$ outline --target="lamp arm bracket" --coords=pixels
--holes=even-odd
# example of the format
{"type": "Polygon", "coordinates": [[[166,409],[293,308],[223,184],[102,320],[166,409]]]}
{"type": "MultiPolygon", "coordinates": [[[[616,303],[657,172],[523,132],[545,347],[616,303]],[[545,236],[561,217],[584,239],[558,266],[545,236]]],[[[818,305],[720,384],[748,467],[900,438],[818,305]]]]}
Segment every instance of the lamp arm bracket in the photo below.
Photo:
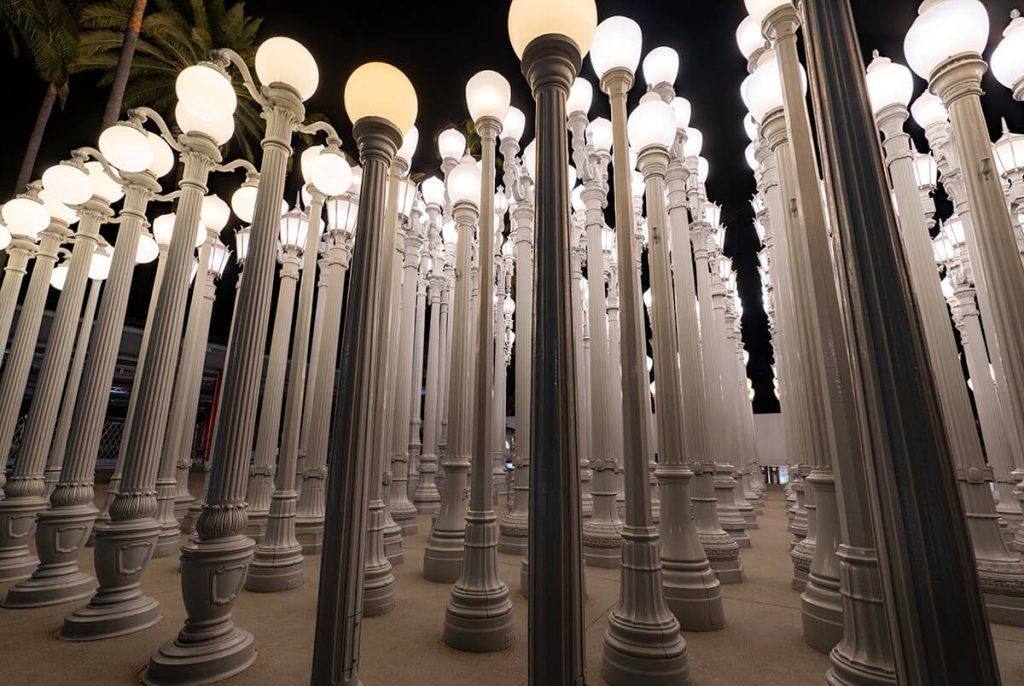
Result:
{"type": "Polygon", "coordinates": [[[153,200],[159,202],[169,202],[177,200],[181,194],[181,189],[176,189],[166,194],[154,196],[153,200]]]}
{"type": "Polygon", "coordinates": [[[166,121],[160,114],[151,108],[143,106],[132,109],[128,111],[128,116],[141,124],[149,120],[153,121],[157,127],[162,138],[176,151],[180,153],[186,149],[178,142],[176,137],[172,134],[166,121]]]}
{"type": "Polygon", "coordinates": [[[232,161],[215,167],[214,170],[223,173],[227,173],[242,169],[246,171],[247,175],[258,179],[259,173],[255,166],[250,162],[243,158],[239,158],[232,161]]]}
{"type": "Polygon", "coordinates": [[[243,85],[252,98],[258,102],[262,107],[266,107],[271,104],[270,100],[261,93],[252,76],[250,69],[241,56],[233,50],[226,48],[221,48],[211,52],[211,57],[214,61],[223,66],[232,65],[236,67],[241,74],[243,85]]]}
{"type": "Polygon", "coordinates": [[[328,122],[322,121],[318,121],[303,125],[297,128],[298,133],[309,135],[314,135],[318,133],[325,133],[327,146],[334,151],[340,152],[341,144],[341,139],[334,127],[328,122]]]}
{"type": "Polygon", "coordinates": [[[128,185],[121,177],[117,171],[113,168],[99,150],[89,146],[84,146],[71,151],[74,156],[91,158],[100,163],[107,175],[116,183],[123,188],[128,185]]]}

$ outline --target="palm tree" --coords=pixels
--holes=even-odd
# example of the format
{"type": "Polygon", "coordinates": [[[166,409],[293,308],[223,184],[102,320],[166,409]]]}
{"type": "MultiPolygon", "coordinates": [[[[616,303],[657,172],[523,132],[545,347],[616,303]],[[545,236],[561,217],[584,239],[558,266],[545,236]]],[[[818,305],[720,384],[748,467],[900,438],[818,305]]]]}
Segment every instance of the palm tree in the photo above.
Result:
{"type": "Polygon", "coordinates": [[[66,4],[60,0],[1,0],[0,5],[0,26],[7,35],[14,54],[18,56],[24,51],[30,55],[39,76],[47,85],[23,158],[15,186],[15,193],[21,192],[29,182],[54,104],[59,101],[62,107],[69,92],[69,67],[77,51],[78,33],[76,24],[66,4]]]}
{"type": "MultiPolygon", "coordinates": [[[[178,73],[186,67],[207,59],[211,49],[229,48],[239,53],[251,68],[257,47],[256,36],[262,20],[246,15],[243,1],[227,5],[227,0],[152,0],[153,11],[143,16],[123,97],[124,107],[147,105],[167,116],[172,114],[176,100],[174,86],[178,73]]],[[[102,71],[100,85],[114,85],[123,66],[121,59],[133,9],[139,0],[103,0],[83,8],[81,19],[82,30],[79,51],[72,71],[102,71]]],[[[264,125],[260,117],[261,109],[245,90],[238,75],[233,74],[238,103],[235,140],[241,154],[252,160],[254,149],[262,137],[264,125]]]]}
{"type": "Polygon", "coordinates": [[[120,116],[122,103],[141,29],[143,18],[147,5],[147,0],[133,0],[125,28],[123,41],[104,114],[101,129],[105,129],[115,123],[120,116]]]}

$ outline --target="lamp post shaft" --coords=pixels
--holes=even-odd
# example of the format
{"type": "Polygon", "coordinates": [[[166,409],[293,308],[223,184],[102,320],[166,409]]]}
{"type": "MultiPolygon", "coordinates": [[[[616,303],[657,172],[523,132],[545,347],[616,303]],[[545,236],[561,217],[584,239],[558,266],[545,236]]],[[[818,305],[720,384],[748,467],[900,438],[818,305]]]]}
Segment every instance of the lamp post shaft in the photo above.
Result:
{"type": "MultiPolygon", "coordinates": [[[[13,581],[29,576],[38,563],[38,558],[29,550],[27,542],[35,527],[35,515],[46,507],[44,471],[67,375],[87,284],[91,260],[98,243],[100,226],[111,214],[108,202],[94,196],[79,211],[81,217],[68,267],[64,288],[61,292],[45,346],[45,351],[25,425],[13,474],[4,487],[4,497],[0,502],[0,581],[13,581]]],[[[20,396],[13,404],[11,415],[15,416],[21,402],[20,396]]],[[[8,440],[0,454],[9,454],[9,433],[8,440]]],[[[10,364],[7,372],[20,372],[10,364]]]]}
{"type": "Polygon", "coordinates": [[[311,683],[317,686],[338,685],[357,686],[360,636],[363,611],[363,579],[371,464],[377,457],[373,450],[379,384],[377,358],[384,353],[379,339],[388,303],[382,296],[382,283],[391,274],[382,268],[387,249],[383,238],[385,186],[389,166],[403,135],[391,124],[381,119],[365,118],[355,123],[354,133],[360,147],[360,159],[363,169],[347,322],[342,343],[340,392],[334,419],[336,439],[333,443],[324,541],[311,683]]]}
{"type": "Polygon", "coordinates": [[[298,495],[295,489],[297,478],[296,468],[300,449],[300,439],[304,423],[303,408],[307,383],[307,363],[310,353],[309,343],[314,293],[318,281],[317,277],[318,247],[320,240],[318,229],[323,209],[324,195],[314,187],[310,187],[311,199],[308,209],[309,222],[302,257],[302,266],[295,326],[292,334],[288,384],[280,440],[280,451],[264,537],[256,547],[246,580],[245,589],[254,592],[277,592],[296,588],[302,584],[304,565],[302,551],[295,534],[295,520],[298,495]]]}
{"type": "MultiPolygon", "coordinates": [[[[844,308],[849,314],[849,348],[849,374],[840,378],[860,381],[850,396],[871,430],[859,459],[837,452],[843,520],[842,576],[852,582],[848,591],[844,585],[844,605],[850,603],[872,560],[858,558],[856,547],[867,539],[860,528],[870,510],[874,527],[862,528],[883,538],[882,586],[900,683],[953,684],[965,680],[980,684],[998,683],[990,636],[979,593],[967,532],[948,465],[950,457],[920,321],[909,287],[910,282],[900,244],[863,76],[864,69],[849,3],[806,0],[804,7],[809,71],[827,187],[834,201],[838,251],[836,257],[844,308]],[[926,585],[913,582],[919,574],[931,580],[926,585]],[[959,593],[948,594],[948,588],[965,589],[959,593]]],[[[838,672],[839,656],[861,653],[861,644],[848,630],[833,655],[833,669],[838,672]]]]}
{"type": "Polygon", "coordinates": [[[6,353],[8,340],[18,297],[29,262],[36,254],[36,246],[33,240],[23,236],[14,236],[10,245],[6,250],[8,258],[4,270],[3,282],[0,286],[0,362],[2,362],[6,353]]]}
{"type": "Polygon", "coordinates": [[[416,276],[417,284],[415,302],[411,380],[412,384],[410,403],[408,431],[409,483],[407,484],[406,499],[413,503],[414,511],[419,512],[412,498],[418,486],[423,443],[422,444],[424,377],[425,367],[424,352],[426,329],[426,310],[429,250],[425,247],[416,276]]]}
{"type": "MultiPolygon", "coordinates": [[[[437,469],[438,434],[440,427],[440,393],[442,388],[440,370],[442,362],[441,339],[442,320],[441,311],[442,292],[445,287],[441,270],[435,265],[429,277],[428,291],[430,310],[430,320],[427,347],[425,404],[423,422],[423,445],[420,461],[419,478],[413,498],[419,514],[436,514],[439,508],[440,496],[435,481],[437,469]]],[[[428,205],[430,246],[438,247],[438,240],[440,207],[428,205]]],[[[440,260],[441,256],[435,254],[434,260],[440,260]]]]}
{"type": "Polygon", "coordinates": [[[298,436],[298,453],[295,468],[295,488],[297,495],[301,489],[307,451],[318,373],[318,369],[326,308],[329,267],[328,261],[325,257],[333,241],[328,235],[321,241],[319,256],[316,263],[319,268],[319,276],[316,287],[316,303],[313,315],[312,333],[309,339],[308,366],[305,372],[304,390],[301,413],[301,424],[298,436]]]}

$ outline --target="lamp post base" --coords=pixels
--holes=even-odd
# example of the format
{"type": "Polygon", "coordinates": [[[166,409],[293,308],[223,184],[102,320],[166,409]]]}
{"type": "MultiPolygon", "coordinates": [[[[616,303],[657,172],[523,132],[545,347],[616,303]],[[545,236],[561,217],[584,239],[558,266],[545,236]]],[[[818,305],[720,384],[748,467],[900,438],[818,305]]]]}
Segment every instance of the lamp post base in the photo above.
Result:
{"type": "Polygon", "coordinates": [[[363,615],[368,616],[377,616],[389,613],[395,606],[394,588],[395,580],[392,563],[386,554],[385,523],[386,511],[384,502],[378,499],[370,501],[367,512],[367,533],[364,557],[364,580],[363,615]]]}
{"type": "Polygon", "coordinates": [[[464,553],[465,530],[445,531],[440,531],[435,527],[430,535],[424,555],[423,568],[423,574],[425,579],[438,583],[454,583],[460,576],[464,553]]]}
{"type": "Polygon", "coordinates": [[[9,589],[2,605],[9,608],[26,608],[39,607],[86,599],[92,595],[97,583],[94,577],[79,570],[77,558],[90,534],[97,512],[96,508],[90,503],[84,506],[55,507],[37,514],[36,545],[41,561],[30,577],[9,589]]]}
{"type": "Polygon", "coordinates": [[[296,537],[301,546],[304,555],[313,555],[322,553],[324,531],[324,520],[322,517],[305,519],[297,516],[295,523],[296,531],[296,537]]]}
{"type": "Polygon", "coordinates": [[[247,510],[247,523],[245,533],[248,536],[258,542],[262,541],[266,533],[269,510],[250,510],[247,510]]]}
{"type": "Polygon", "coordinates": [[[809,573],[806,585],[801,595],[801,608],[804,640],[809,646],[826,655],[839,643],[843,635],[843,606],[838,587],[831,588],[829,583],[809,573]]]}
{"type": "Polygon", "coordinates": [[[27,544],[28,539],[34,535],[36,524],[36,515],[48,507],[48,501],[38,496],[6,498],[0,501],[0,583],[13,582],[28,578],[39,564],[39,559],[32,553],[27,544]]]}
{"type": "Polygon", "coordinates": [[[682,630],[702,632],[718,630],[725,627],[725,616],[719,581],[707,562],[697,563],[662,559],[662,586],[666,604],[679,623],[682,630]]]}
{"type": "Polygon", "coordinates": [[[186,628],[178,638],[165,644],[151,656],[149,665],[140,676],[142,683],[154,686],[188,685],[216,682],[233,676],[247,669],[255,660],[257,655],[253,645],[253,636],[243,629],[233,627],[228,634],[214,641],[192,644],[185,635],[186,628]]]}

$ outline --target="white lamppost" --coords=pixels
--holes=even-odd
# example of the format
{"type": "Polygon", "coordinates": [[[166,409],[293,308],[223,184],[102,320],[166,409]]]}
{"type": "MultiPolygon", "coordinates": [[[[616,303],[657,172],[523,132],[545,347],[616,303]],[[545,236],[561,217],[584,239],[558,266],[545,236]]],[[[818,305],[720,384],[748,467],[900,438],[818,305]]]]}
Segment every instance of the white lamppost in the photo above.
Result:
{"type": "Polygon", "coordinates": [[[381,386],[375,357],[380,355],[380,329],[374,323],[385,320],[390,303],[382,299],[382,281],[392,276],[380,266],[385,262],[384,211],[387,171],[406,131],[414,124],[417,108],[416,94],[407,77],[391,65],[370,62],[356,69],[345,87],[345,109],[353,122],[363,170],[352,272],[352,288],[342,346],[340,395],[334,421],[334,441],[326,516],[313,663],[312,683],[358,685],[359,636],[362,625],[364,553],[367,530],[367,506],[371,463],[375,458],[377,395],[381,386]]]}
{"type": "MultiPolygon", "coordinates": [[[[1024,450],[1024,264],[1019,257],[1011,218],[1007,208],[980,101],[982,76],[987,67],[980,54],[988,43],[989,21],[986,6],[977,0],[930,0],[920,5],[918,18],[906,35],[904,50],[911,69],[929,81],[929,90],[940,98],[948,111],[966,198],[972,217],[965,225],[967,246],[979,292],[984,292],[981,302],[989,344],[998,359],[1006,389],[1000,398],[1007,406],[1012,446],[1024,450]]],[[[1000,51],[997,76],[1010,80],[1017,70],[1005,68],[1004,55],[1013,54],[1011,47],[1000,51]]]]}
{"type": "Polygon", "coordinates": [[[661,683],[685,683],[688,677],[687,651],[678,622],[665,604],[658,558],[658,534],[652,519],[648,472],[649,438],[647,428],[650,399],[643,330],[639,274],[635,271],[636,249],[628,143],[626,101],[641,54],[642,33],[638,24],[623,16],[605,19],[597,28],[590,60],[611,103],[615,205],[618,261],[620,266],[621,310],[622,405],[624,437],[624,467],[626,502],[619,604],[609,613],[608,626],[604,639],[603,676],[611,685],[635,683],[638,673],[658,678],[661,683]],[[658,646],[656,659],[651,649],[658,646]]]}
{"type": "Polygon", "coordinates": [[[989,484],[994,478],[983,456],[940,283],[934,265],[934,255],[924,215],[920,209],[918,188],[908,136],[902,129],[910,114],[907,109],[912,95],[913,81],[909,69],[877,56],[867,70],[867,85],[877,123],[884,136],[885,158],[898,207],[904,208],[899,214],[899,222],[913,289],[927,339],[929,355],[953,458],[962,501],[968,521],[982,590],[988,596],[989,614],[1018,625],[1021,621],[1002,598],[1004,586],[1015,575],[1024,584],[1024,564],[1004,546],[989,484]]]}
{"type": "MultiPolygon", "coordinates": [[[[457,418],[466,425],[459,428],[461,438],[465,437],[472,457],[470,501],[465,521],[465,544],[461,573],[452,590],[445,614],[444,641],[452,647],[473,652],[493,652],[510,647],[512,634],[512,606],[507,586],[498,578],[496,517],[493,511],[491,466],[494,360],[492,355],[494,331],[494,254],[495,214],[494,207],[495,147],[502,121],[510,106],[510,84],[495,71],[482,71],[472,77],[466,85],[467,106],[481,137],[481,174],[471,159],[472,172],[464,169],[465,161],[450,174],[448,188],[458,225],[465,230],[466,224],[460,217],[464,204],[477,204],[480,210],[479,233],[479,293],[476,312],[468,315],[476,319],[475,370],[473,387],[465,395],[470,405],[460,408],[457,418]],[[475,190],[470,184],[477,181],[475,190]]],[[[461,344],[467,347],[464,357],[457,356],[454,364],[475,363],[468,347],[473,343],[456,338],[456,352],[461,344]]],[[[460,243],[468,243],[472,235],[463,229],[460,243]]]]}

